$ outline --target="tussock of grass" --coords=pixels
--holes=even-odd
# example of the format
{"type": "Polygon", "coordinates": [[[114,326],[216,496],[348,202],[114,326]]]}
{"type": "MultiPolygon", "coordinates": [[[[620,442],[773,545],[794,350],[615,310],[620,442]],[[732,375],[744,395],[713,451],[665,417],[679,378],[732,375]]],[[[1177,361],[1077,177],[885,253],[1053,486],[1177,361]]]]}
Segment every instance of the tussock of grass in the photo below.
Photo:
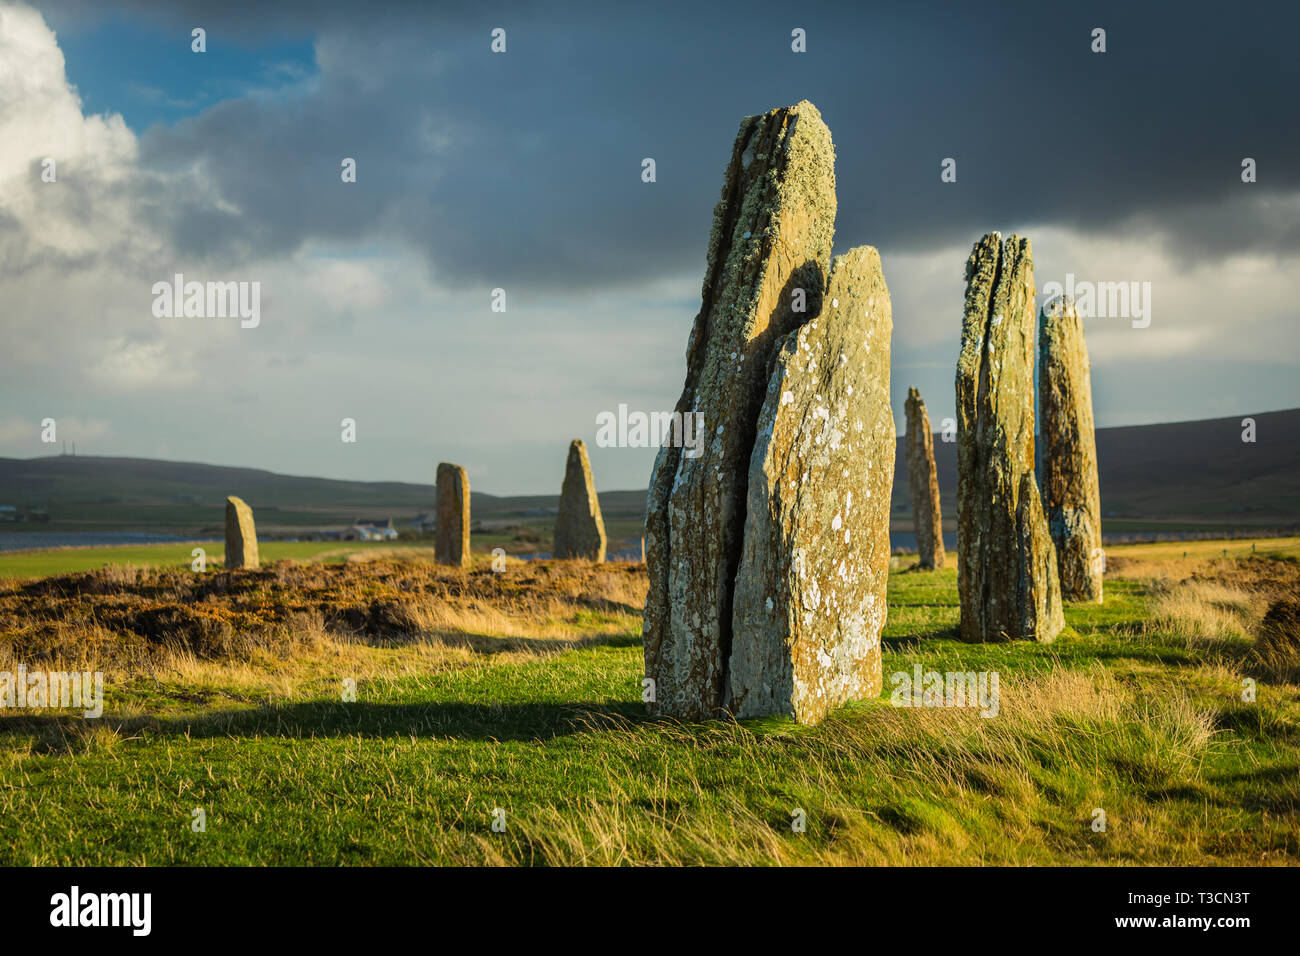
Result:
{"type": "Polygon", "coordinates": [[[1257,637],[1255,645],[1255,657],[1262,672],[1275,681],[1281,682],[1300,683],[1300,598],[1282,597],[1271,603],[1257,628],[1257,637]]]}
{"type": "Polygon", "coordinates": [[[1151,592],[1149,629],[1159,631],[1163,639],[1191,647],[1211,647],[1227,642],[1246,642],[1259,622],[1267,602],[1260,594],[1214,581],[1190,580],[1177,583],[1161,582],[1153,586],[1151,592]]]}

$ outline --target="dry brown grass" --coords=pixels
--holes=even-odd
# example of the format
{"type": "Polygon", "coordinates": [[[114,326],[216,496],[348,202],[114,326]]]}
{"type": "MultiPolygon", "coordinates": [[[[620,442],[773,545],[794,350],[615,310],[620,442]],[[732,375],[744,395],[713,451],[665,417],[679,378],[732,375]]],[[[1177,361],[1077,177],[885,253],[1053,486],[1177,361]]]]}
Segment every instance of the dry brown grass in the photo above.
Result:
{"type": "Polygon", "coordinates": [[[382,558],[361,563],[305,564],[283,561],[259,570],[205,573],[112,566],[92,572],[25,581],[0,581],[0,669],[22,662],[28,669],[100,670],[119,678],[146,677],[287,693],[344,665],[359,679],[407,675],[552,653],[580,643],[626,632],[638,622],[647,585],[643,566],[558,561],[511,563],[504,573],[446,568],[422,560],[382,558]]]}
{"type": "Polygon", "coordinates": [[[1151,618],[1148,626],[1176,639],[1185,646],[1207,648],[1223,642],[1248,640],[1262,617],[1268,602],[1266,594],[1213,580],[1191,579],[1178,583],[1160,582],[1153,586],[1151,594],[1151,618]]]}
{"type": "Polygon", "coordinates": [[[1294,608],[1300,600],[1300,563],[1289,556],[1265,553],[1230,559],[1198,554],[1183,560],[1171,552],[1156,554],[1135,550],[1132,557],[1121,556],[1108,561],[1107,575],[1142,582],[1147,586],[1151,615],[1145,629],[1185,646],[1218,653],[1220,660],[1237,661],[1253,674],[1279,683],[1300,683],[1300,633],[1294,608]]]}

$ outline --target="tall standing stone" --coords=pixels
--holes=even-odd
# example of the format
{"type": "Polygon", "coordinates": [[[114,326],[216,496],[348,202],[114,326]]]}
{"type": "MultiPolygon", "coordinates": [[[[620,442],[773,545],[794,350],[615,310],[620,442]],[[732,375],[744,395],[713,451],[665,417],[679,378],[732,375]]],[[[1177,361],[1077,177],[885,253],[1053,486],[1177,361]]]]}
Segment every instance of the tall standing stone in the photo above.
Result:
{"type": "Polygon", "coordinates": [[[605,558],[607,540],[599,503],[595,489],[588,454],[583,441],[576,439],[570,443],[554,535],[553,556],[561,559],[580,558],[602,563],[605,558]]]}
{"type": "Polygon", "coordinates": [[[961,636],[970,642],[1021,639],[1051,641],[1064,625],[1056,558],[1034,477],[1034,404],[1033,375],[1035,310],[1032,255],[1029,240],[990,233],[977,242],[965,268],[967,280],[961,346],[956,377],[958,440],[958,572],[961,636]]]}
{"type": "Polygon", "coordinates": [[[470,567],[470,486],[465,468],[449,463],[440,463],[437,468],[437,525],[435,543],[435,558],[438,563],[462,567],[470,567]]]}
{"type": "Polygon", "coordinates": [[[920,567],[928,569],[942,568],[945,562],[939,490],[933,447],[933,436],[924,401],[916,388],[910,388],[905,405],[906,423],[905,446],[909,488],[920,567]]]}
{"type": "Polygon", "coordinates": [[[253,514],[251,508],[238,496],[227,496],[225,512],[225,541],[224,566],[227,570],[236,569],[257,569],[260,565],[258,545],[253,514]]]}
{"type": "Polygon", "coordinates": [[[881,635],[886,619],[886,590],[890,558],[889,517],[896,439],[889,394],[891,307],[877,249],[861,246],[834,260],[821,313],[787,336],[773,364],[750,461],[742,556],[735,583],[726,709],[738,717],[784,714],[811,725],[844,701],[876,696],[881,690],[881,635]]]}
{"type": "Polygon", "coordinates": [[[1072,300],[1058,297],[1044,307],[1039,323],[1039,405],[1042,417],[1039,433],[1043,442],[1042,471],[1046,518],[1056,549],[1062,596],[1067,601],[1102,601],[1104,556],[1102,549],[1099,486],[1089,362],[1082,323],[1072,300]]]}
{"type": "Polygon", "coordinates": [[[722,711],[727,666],[732,650],[732,584],[739,564],[749,470],[758,419],[771,373],[770,361],[789,332],[819,311],[830,261],[836,205],[831,135],[814,106],[807,101],[743,120],[736,138],[711,230],[701,305],[688,341],[686,381],[675,412],[702,416],[695,458],[670,442],[657,455],[647,500],[646,547],[649,585],[643,629],[647,676],[655,681],[656,711],[686,719],[713,717],[722,711]]]}

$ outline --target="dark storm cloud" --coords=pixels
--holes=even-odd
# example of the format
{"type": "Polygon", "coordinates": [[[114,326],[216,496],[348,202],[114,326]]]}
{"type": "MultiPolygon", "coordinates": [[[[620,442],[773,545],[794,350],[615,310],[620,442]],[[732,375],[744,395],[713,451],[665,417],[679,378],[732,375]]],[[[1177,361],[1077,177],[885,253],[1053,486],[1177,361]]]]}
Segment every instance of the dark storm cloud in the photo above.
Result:
{"type": "MultiPolygon", "coordinates": [[[[155,127],[142,139],[142,162],[158,172],[197,165],[233,212],[217,212],[203,195],[157,207],[185,253],[255,257],[290,252],[308,240],[394,240],[419,247],[444,283],[580,289],[699,270],[731,139],[742,116],[808,97],[819,106],[836,140],[840,249],[865,241],[896,252],[967,243],[987,229],[1029,222],[1162,238],[1187,262],[1231,252],[1275,253],[1300,248],[1300,236],[1282,198],[1300,189],[1300,128],[1295,101],[1300,65],[1289,44],[1300,24],[1298,8],[1191,5],[1131,9],[1131,4],[911,5],[654,4],[630,7],[550,5],[296,4],[126,4],[133,15],[180,30],[202,22],[212,42],[267,32],[315,36],[321,72],[317,85],[278,96],[230,100],[170,128],[155,127]],[[508,29],[508,53],[491,55],[488,32],[497,25],[508,29]],[[1242,185],[1239,166],[1246,155],[1258,160],[1260,183],[1242,185]],[[339,160],[358,159],[358,184],[339,183],[339,160]],[[957,158],[957,184],[939,182],[942,158],[957,158]],[[807,29],[808,53],[790,52],[790,29],[807,29]],[[1092,28],[1107,29],[1107,53],[1089,51],[1092,28]],[[656,159],[658,182],[640,182],[641,158],[656,159]]],[[[45,7],[54,25],[95,13],[77,2],[45,7]]]]}

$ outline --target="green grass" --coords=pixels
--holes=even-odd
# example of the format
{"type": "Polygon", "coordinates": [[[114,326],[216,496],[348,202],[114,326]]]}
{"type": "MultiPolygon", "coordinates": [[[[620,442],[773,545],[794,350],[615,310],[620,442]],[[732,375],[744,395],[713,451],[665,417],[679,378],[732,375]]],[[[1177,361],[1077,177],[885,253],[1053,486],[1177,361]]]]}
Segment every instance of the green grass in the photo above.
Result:
{"type": "MultiPolygon", "coordinates": [[[[44,550],[0,553],[0,578],[39,577],[92,570],[112,564],[157,567],[191,567],[193,548],[204,547],[208,563],[219,565],[224,561],[224,545],[219,541],[159,544],[61,548],[44,550]]],[[[348,554],[414,549],[432,550],[432,541],[416,543],[314,541],[310,542],[259,542],[259,556],[264,563],[285,559],[304,560],[344,560],[348,554]]]]}
{"type": "MultiPolygon", "coordinates": [[[[220,540],[159,544],[70,547],[0,553],[0,578],[38,577],[86,571],[114,564],[156,567],[188,567],[193,559],[190,552],[199,545],[206,549],[208,562],[220,563],[224,557],[224,546],[220,540]]],[[[392,542],[322,541],[259,541],[259,554],[264,563],[288,558],[301,561],[318,560],[344,560],[347,555],[373,551],[425,549],[431,553],[434,546],[432,537],[392,542]]],[[[542,520],[520,519],[518,526],[535,532],[541,538],[536,545],[522,544],[514,539],[518,530],[475,532],[470,545],[476,554],[489,554],[499,546],[511,554],[532,551],[550,552],[553,519],[542,520]]],[[[607,522],[610,552],[637,548],[642,526],[637,519],[615,518],[607,522]]]]}
{"type": "Polygon", "coordinates": [[[482,655],[462,666],[361,681],[355,704],[338,700],[343,668],[301,680],[287,693],[259,700],[219,681],[196,696],[193,680],[162,675],[111,688],[104,720],[0,717],[0,864],[920,863],[1098,864],[1300,863],[1300,696],[1295,685],[1261,683],[1255,704],[1240,701],[1240,679],[1250,668],[1247,643],[1199,648],[1146,625],[1151,597],[1145,583],[1108,580],[1105,605],[1067,606],[1068,631],[1052,644],[962,644],[952,635],[957,618],[956,571],[898,571],[891,575],[882,698],[851,704],[812,729],[774,718],[738,723],[681,724],[648,718],[638,696],[642,667],[638,617],[623,614],[621,629],[570,650],[523,659],[482,655]],[[1001,682],[1000,716],[986,721],[969,710],[895,708],[889,702],[890,674],[924,670],[997,671],[1001,682]],[[207,832],[192,832],[191,811],[205,809],[207,832]],[[495,807],[507,811],[504,834],[490,828],[495,807]],[[806,832],[791,830],[794,809],[806,813],[806,832]],[[1106,812],[1106,832],[1092,829],[1096,807],[1106,812]]]}

